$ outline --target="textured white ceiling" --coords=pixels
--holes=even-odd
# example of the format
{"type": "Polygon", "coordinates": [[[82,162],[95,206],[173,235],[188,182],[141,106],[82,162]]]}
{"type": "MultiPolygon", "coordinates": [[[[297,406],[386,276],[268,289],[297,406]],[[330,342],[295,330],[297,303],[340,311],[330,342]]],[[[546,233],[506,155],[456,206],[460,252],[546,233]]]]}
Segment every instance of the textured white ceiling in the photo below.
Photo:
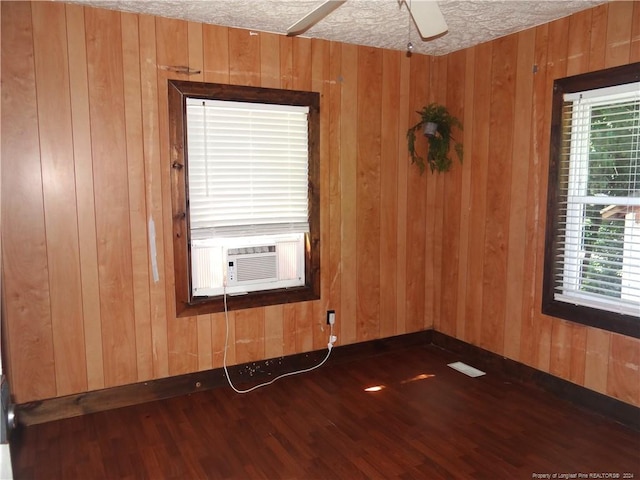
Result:
{"type": "MultiPolygon", "coordinates": [[[[414,52],[432,55],[442,55],[554,20],[603,3],[608,0],[540,0],[536,1],[520,0],[438,0],[443,15],[449,27],[449,31],[441,37],[430,41],[422,41],[411,21],[405,4],[396,0],[349,0],[302,36],[397,50],[406,50],[409,40],[414,44],[414,52]]],[[[324,0],[84,0],[71,0],[76,3],[89,4],[97,7],[143,13],[206,23],[284,34],[289,27],[324,0]]]]}

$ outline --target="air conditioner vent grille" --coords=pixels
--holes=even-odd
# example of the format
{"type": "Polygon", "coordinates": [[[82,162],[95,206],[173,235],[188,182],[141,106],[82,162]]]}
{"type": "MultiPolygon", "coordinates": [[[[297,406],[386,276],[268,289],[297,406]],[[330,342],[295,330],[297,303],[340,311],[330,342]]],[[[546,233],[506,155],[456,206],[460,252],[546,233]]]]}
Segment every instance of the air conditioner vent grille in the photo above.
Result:
{"type": "Polygon", "coordinates": [[[270,255],[252,256],[239,256],[236,258],[237,276],[237,282],[244,282],[258,280],[266,281],[273,280],[273,281],[277,280],[277,258],[275,254],[270,255]]]}

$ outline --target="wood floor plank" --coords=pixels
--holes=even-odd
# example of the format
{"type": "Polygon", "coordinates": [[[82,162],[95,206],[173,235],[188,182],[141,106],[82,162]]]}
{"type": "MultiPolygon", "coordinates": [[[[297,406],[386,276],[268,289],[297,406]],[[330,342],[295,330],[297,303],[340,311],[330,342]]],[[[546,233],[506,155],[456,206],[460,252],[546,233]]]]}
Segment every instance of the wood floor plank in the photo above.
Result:
{"type": "Polygon", "coordinates": [[[399,478],[407,479],[534,478],[533,474],[576,473],[628,473],[637,479],[640,472],[640,433],[527,385],[514,383],[494,372],[472,379],[446,366],[463,357],[430,345],[418,345],[345,360],[330,359],[325,366],[308,374],[292,377],[242,396],[225,387],[174,398],[18,429],[11,445],[15,479],[102,479],[179,478],[263,479],[286,478],[318,479],[399,478]],[[369,386],[383,387],[377,392],[364,391],[369,386]]]}

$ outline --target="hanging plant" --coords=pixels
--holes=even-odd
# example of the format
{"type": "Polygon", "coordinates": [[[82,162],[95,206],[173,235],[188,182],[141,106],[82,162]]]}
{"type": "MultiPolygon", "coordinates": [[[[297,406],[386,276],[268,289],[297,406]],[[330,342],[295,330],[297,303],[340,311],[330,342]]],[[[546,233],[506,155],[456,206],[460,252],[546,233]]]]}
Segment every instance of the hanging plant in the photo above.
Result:
{"type": "Polygon", "coordinates": [[[421,175],[424,171],[427,163],[432,171],[445,172],[450,169],[452,161],[449,155],[450,145],[453,140],[455,153],[461,163],[463,159],[463,151],[462,144],[456,141],[450,133],[455,126],[462,131],[462,123],[455,117],[450,115],[446,107],[432,102],[421,110],[416,112],[421,116],[421,120],[415,125],[409,129],[407,133],[408,149],[411,156],[411,161],[419,167],[421,175]],[[415,151],[416,133],[421,129],[428,140],[428,149],[426,161],[415,151]]]}

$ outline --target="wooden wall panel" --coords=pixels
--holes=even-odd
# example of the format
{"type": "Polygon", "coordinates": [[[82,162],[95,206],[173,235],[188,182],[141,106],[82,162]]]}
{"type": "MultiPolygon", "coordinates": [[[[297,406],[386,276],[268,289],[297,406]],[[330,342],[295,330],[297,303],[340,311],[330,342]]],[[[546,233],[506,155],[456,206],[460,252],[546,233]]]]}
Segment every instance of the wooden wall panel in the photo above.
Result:
{"type": "Polygon", "coordinates": [[[245,30],[229,29],[229,51],[228,55],[229,61],[230,83],[239,85],[260,86],[260,36],[256,33],[245,30]]]}
{"type": "MultiPolygon", "coordinates": [[[[190,75],[191,81],[204,81],[205,77],[203,51],[204,51],[203,36],[203,24],[193,22],[189,22],[187,34],[188,38],[188,51],[189,58],[188,65],[195,71],[201,72],[190,75]]],[[[196,318],[197,340],[198,370],[204,370],[213,368],[211,315],[201,315],[196,318]]]]}
{"type": "Polygon", "coordinates": [[[136,381],[137,377],[133,292],[131,239],[129,209],[125,126],[122,43],[120,14],[114,11],[87,9],[85,15],[88,69],[89,100],[96,216],[96,226],[101,308],[102,333],[105,377],[105,387],[136,381]]]}
{"type": "MultiPolygon", "coordinates": [[[[294,90],[300,90],[307,91],[312,90],[312,48],[311,39],[305,38],[301,38],[299,42],[294,42],[292,50],[292,58],[293,78],[292,85],[294,90]]],[[[313,322],[313,304],[308,302],[304,302],[291,305],[295,310],[295,352],[306,352],[313,349],[314,336],[314,326],[317,322],[313,322]]],[[[322,312],[316,310],[319,317],[323,317],[322,312]]]]}
{"type": "Polygon", "coordinates": [[[630,54],[629,63],[640,62],[640,2],[634,2],[634,9],[632,13],[632,25],[630,54]]]}
{"type": "MultiPolygon", "coordinates": [[[[336,309],[338,345],[433,328],[631,404],[640,405],[638,341],[540,314],[551,87],[554,78],[639,60],[640,7],[628,2],[608,3],[561,20],[442,57],[407,56],[399,52],[95,9],[78,5],[2,2],[2,198],[3,304],[8,341],[7,366],[18,403],[222,366],[247,362],[325,348],[328,335],[324,311],[336,309]],[[175,315],[168,149],[167,82],[169,78],[311,90],[321,93],[321,300],[178,319],[175,315]],[[465,162],[444,175],[421,174],[408,160],[405,133],[418,119],[415,111],[433,100],[446,104],[464,123],[465,162]],[[201,73],[191,75],[175,72],[174,66],[187,66],[201,73]],[[63,293],[58,282],[62,276],[72,283],[63,293]]],[[[420,138],[419,146],[426,154],[426,142],[420,138]]]]}
{"type": "Polygon", "coordinates": [[[526,253],[527,188],[529,176],[530,136],[532,123],[533,71],[535,44],[535,30],[530,29],[518,34],[517,64],[515,74],[513,142],[511,166],[508,243],[508,249],[506,261],[506,288],[503,354],[510,358],[518,358],[520,352],[522,322],[514,321],[521,313],[524,284],[524,268],[526,253]]]}
{"type": "Polygon", "coordinates": [[[473,113],[471,142],[466,143],[472,145],[471,155],[467,155],[471,168],[470,202],[472,210],[469,228],[469,250],[467,271],[471,273],[467,277],[466,296],[464,300],[466,307],[465,311],[466,323],[465,337],[467,342],[479,345],[482,329],[482,316],[483,284],[480,280],[483,276],[483,259],[485,228],[486,202],[486,185],[488,172],[489,129],[491,88],[492,43],[486,43],[475,48],[474,81],[474,96],[470,106],[473,113]]]}
{"type": "Polygon", "coordinates": [[[18,2],[1,2],[1,8],[2,123],[1,150],[2,172],[2,236],[3,312],[6,316],[7,365],[12,387],[18,399],[44,398],[56,396],[56,376],[53,344],[43,198],[36,95],[31,8],[31,4],[18,2]]]}
{"type": "MultiPolygon", "coordinates": [[[[412,332],[424,329],[425,317],[425,292],[426,234],[426,217],[432,213],[426,210],[427,194],[427,174],[421,176],[416,166],[412,166],[407,173],[406,191],[407,207],[405,235],[406,239],[406,261],[405,332],[412,332]]],[[[429,78],[430,71],[429,58],[417,57],[412,57],[409,74],[410,87],[409,104],[416,107],[409,110],[408,124],[412,126],[419,121],[419,116],[415,113],[428,103],[428,83],[424,80],[429,78]]],[[[416,145],[422,157],[426,157],[426,141],[419,136],[416,145]]]]}
{"type": "Polygon", "coordinates": [[[493,45],[491,78],[492,92],[490,106],[488,157],[486,192],[486,214],[485,219],[482,313],[482,330],[479,344],[489,350],[502,354],[504,338],[505,306],[504,294],[507,290],[507,264],[510,210],[511,204],[510,189],[504,188],[511,183],[511,170],[513,147],[513,128],[515,113],[515,87],[518,44],[518,36],[512,35],[497,40],[493,45]]]}
{"type": "Polygon", "coordinates": [[[539,238],[537,234],[544,215],[541,206],[542,189],[541,184],[546,173],[546,163],[542,161],[546,153],[542,147],[541,140],[546,134],[545,111],[544,107],[548,90],[546,80],[548,36],[548,25],[543,25],[535,28],[534,58],[533,69],[534,73],[533,80],[530,143],[530,163],[527,187],[527,205],[525,229],[525,248],[526,254],[523,272],[523,287],[520,353],[519,357],[520,361],[533,367],[537,364],[540,333],[538,326],[540,305],[537,299],[538,287],[535,276],[529,273],[536,271],[542,260],[539,255],[539,238]]]}
{"type": "Polygon", "coordinates": [[[397,102],[397,93],[400,89],[400,71],[401,53],[385,50],[382,54],[381,82],[380,141],[380,165],[379,169],[380,185],[379,207],[380,221],[380,240],[379,269],[380,281],[379,336],[386,337],[395,335],[397,331],[397,295],[398,237],[398,152],[399,144],[404,142],[404,137],[400,135],[397,102]]]}
{"type": "Polygon", "coordinates": [[[159,113],[158,73],[155,18],[143,15],[139,17],[141,96],[143,138],[144,170],[145,176],[146,224],[149,244],[149,262],[148,266],[150,295],[150,319],[152,350],[152,369],[154,378],[166,377],[169,373],[167,338],[167,303],[165,299],[165,255],[164,224],[160,156],[161,145],[159,121],[159,113]]]}
{"type": "Polygon", "coordinates": [[[472,241],[470,237],[471,219],[471,183],[473,167],[470,161],[474,154],[474,147],[472,134],[473,130],[473,119],[474,111],[473,104],[475,92],[475,49],[466,49],[465,57],[464,110],[464,114],[459,117],[463,124],[464,131],[462,136],[465,160],[462,167],[461,188],[461,205],[459,235],[459,249],[458,276],[456,311],[456,327],[450,327],[451,331],[455,331],[456,337],[467,342],[467,336],[470,330],[467,326],[467,317],[466,313],[467,303],[462,300],[467,298],[469,272],[468,268],[470,264],[469,258],[472,241]]]}
{"type": "Polygon", "coordinates": [[[347,343],[340,333],[344,315],[342,310],[341,279],[342,206],[341,187],[342,183],[341,164],[341,134],[342,76],[342,44],[332,43],[329,46],[329,65],[327,81],[329,85],[328,111],[329,123],[327,132],[329,145],[328,158],[322,160],[323,165],[328,166],[329,172],[329,181],[320,189],[326,193],[324,197],[326,201],[322,203],[321,208],[328,209],[328,242],[328,267],[322,275],[321,282],[324,283],[328,282],[329,308],[336,310],[337,323],[334,328],[338,338],[338,343],[347,343]]]}
{"type": "Polygon", "coordinates": [[[138,16],[131,14],[121,14],[122,29],[123,71],[128,73],[124,76],[124,96],[129,197],[134,306],[137,366],[137,374],[139,382],[153,378],[152,348],[148,261],[149,253],[147,231],[145,187],[145,167],[144,162],[142,112],[140,108],[141,88],[138,16]]]}
{"type": "Polygon", "coordinates": [[[608,3],[607,30],[605,63],[607,67],[611,67],[629,63],[629,57],[631,45],[631,38],[633,19],[634,2],[622,1],[608,3]]]}
{"type": "MultiPolygon", "coordinates": [[[[167,331],[169,374],[173,375],[197,371],[198,365],[198,323],[195,317],[176,319],[175,314],[175,301],[173,283],[173,249],[172,242],[166,240],[164,244],[165,272],[165,296],[167,316],[167,331]]],[[[169,79],[187,79],[189,75],[175,71],[176,67],[188,65],[189,59],[188,26],[186,22],[163,18],[156,18],[156,36],[158,71],[157,70],[158,96],[161,105],[165,107],[167,100],[169,79]]],[[[162,140],[168,138],[169,121],[167,108],[159,108],[158,112],[160,139],[160,159],[160,172],[163,214],[171,211],[170,198],[169,151],[167,142],[162,140]]],[[[172,223],[167,218],[164,224],[164,239],[172,238],[172,223]]]]}
{"type": "MultiPolygon", "coordinates": [[[[442,260],[441,273],[436,283],[442,287],[438,295],[440,308],[440,312],[434,319],[435,328],[449,335],[455,336],[458,324],[456,320],[458,300],[459,277],[460,273],[461,235],[462,198],[465,193],[462,188],[463,168],[458,162],[456,154],[452,152],[453,165],[451,175],[442,175],[444,182],[444,193],[442,197],[442,234],[439,243],[441,247],[439,256],[442,260]]],[[[447,78],[456,80],[448,83],[447,94],[445,103],[454,116],[464,122],[464,103],[466,67],[466,51],[458,51],[448,57],[447,66],[447,78]]],[[[464,130],[454,132],[454,137],[457,141],[464,142],[464,130]]]]}
{"type": "Polygon", "coordinates": [[[357,317],[356,302],[357,280],[357,233],[356,229],[357,213],[357,198],[356,194],[357,170],[357,126],[358,50],[357,46],[344,44],[341,49],[341,67],[339,75],[342,88],[340,110],[340,192],[341,198],[340,209],[341,226],[340,239],[341,298],[341,316],[342,320],[339,325],[339,334],[340,342],[345,344],[354,343],[357,339],[357,317]]]}
{"type": "MultiPolygon", "coordinates": [[[[440,328],[440,314],[442,283],[441,285],[442,263],[442,240],[445,210],[443,206],[444,202],[444,175],[433,175],[429,174],[427,178],[427,190],[425,226],[424,287],[424,318],[421,328],[440,328]]],[[[448,58],[444,56],[430,58],[430,83],[425,103],[435,102],[447,105],[448,78],[448,58]]],[[[448,178],[454,177],[457,169],[453,168],[448,178]]]]}
{"type": "Polygon", "coordinates": [[[611,334],[611,347],[608,371],[607,384],[607,393],[621,400],[631,404],[640,405],[640,342],[636,339],[617,334],[611,334]]]}
{"type": "Polygon", "coordinates": [[[360,47],[358,55],[357,118],[357,138],[367,138],[366,142],[359,142],[357,150],[356,197],[357,201],[356,220],[356,252],[357,298],[356,313],[358,342],[379,337],[380,325],[380,219],[381,209],[385,207],[380,203],[381,177],[381,128],[382,70],[383,62],[381,49],[360,47]]]}
{"type": "Polygon", "coordinates": [[[97,245],[95,218],[95,210],[89,105],[89,98],[87,78],[87,63],[83,7],[67,4],[66,9],[70,90],[72,94],[70,100],[73,134],[73,147],[78,225],[78,235],[82,289],[82,307],[87,376],[87,386],[89,390],[104,388],[104,370],[102,341],[97,245]]]}
{"type": "MultiPolygon", "coordinates": [[[[330,107],[330,83],[326,81],[330,68],[330,43],[324,40],[314,39],[311,44],[311,90],[320,93],[320,132],[328,132],[330,127],[330,116],[326,114],[330,107]]],[[[329,213],[328,202],[327,187],[330,183],[330,163],[320,161],[320,177],[321,205],[320,214],[321,236],[320,240],[321,256],[321,272],[329,271],[330,259],[329,251],[330,241],[329,213]]],[[[313,342],[312,350],[324,349],[328,343],[329,329],[326,324],[326,312],[330,307],[330,283],[321,281],[321,301],[312,302],[311,322],[313,342]]],[[[330,147],[329,136],[325,134],[320,137],[320,160],[329,158],[330,147]]]]}
{"type": "Polygon", "coordinates": [[[411,64],[409,56],[402,55],[400,61],[400,72],[398,113],[400,134],[400,139],[398,143],[398,209],[396,238],[397,244],[397,296],[396,300],[397,310],[397,319],[396,330],[397,334],[407,331],[407,279],[408,257],[407,240],[406,233],[408,229],[408,213],[410,206],[410,201],[408,197],[408,178],[410,166],[406,160],[407,152],[405,143],[406,139],[405,134],[409,127],[415,123],[415,118],[409,113],[414,111],[409,105],[411,88],[411,64]]]}
{"type": "Polygon", "coordinates": [[[67,47],[65,11],[46,3],[34,3],[32,7],[34,38],[36,89],[40,138],[40,149],[50,295],[51,316],[58,396],[85,391],[87,387],[85,348],[83,329],[81,283],[74,172],[69,73],[67,47]]]}

